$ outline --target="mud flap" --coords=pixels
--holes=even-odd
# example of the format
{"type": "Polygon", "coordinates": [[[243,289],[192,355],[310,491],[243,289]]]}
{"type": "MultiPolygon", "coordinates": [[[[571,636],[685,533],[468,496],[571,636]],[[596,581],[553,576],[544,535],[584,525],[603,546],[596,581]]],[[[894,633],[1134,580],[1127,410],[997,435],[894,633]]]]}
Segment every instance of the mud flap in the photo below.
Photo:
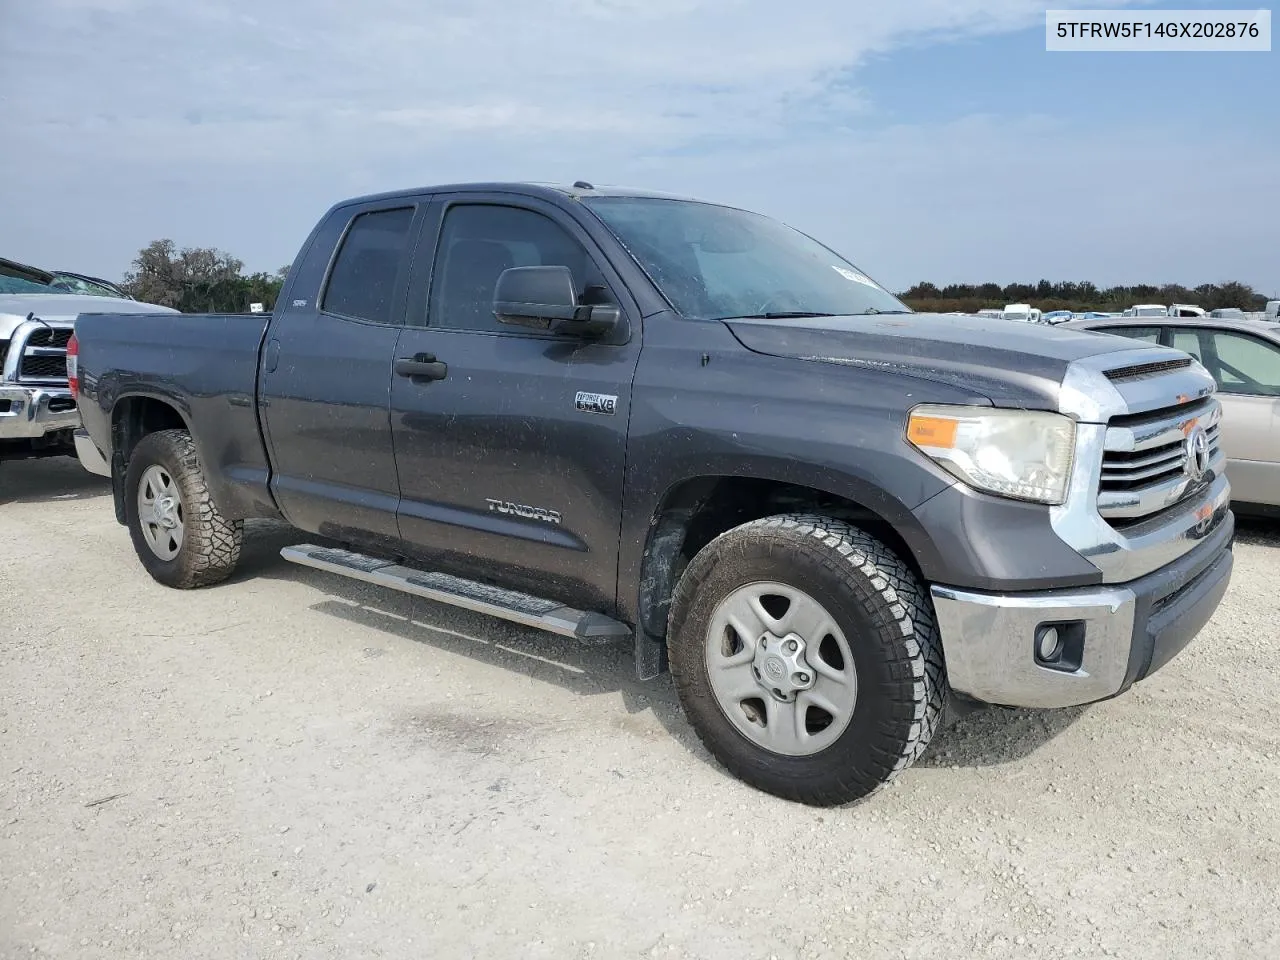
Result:
{"type": "Polygon", "coordinates": [[[125,473],[127,465],[123,456],[117,450],[112,454],[111,467],[111,478],[114,509],[117,522],[124,527],[128,524],[125,514],[125,473]]]}
{"type": "Polygon", "coordinates": [[[664,638],[655,637],[638,628],[635,632],[635,656],[637,679],[643,681],[651,680],[668,671],[667,647],[664,638]]]}

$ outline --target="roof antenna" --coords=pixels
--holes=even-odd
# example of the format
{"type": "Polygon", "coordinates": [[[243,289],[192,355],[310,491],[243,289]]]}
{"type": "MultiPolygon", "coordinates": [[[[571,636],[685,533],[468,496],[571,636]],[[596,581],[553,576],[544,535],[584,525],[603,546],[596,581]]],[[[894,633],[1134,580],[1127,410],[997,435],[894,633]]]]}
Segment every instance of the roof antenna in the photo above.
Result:
{"type": "Polygon", "coordinates": [[[595,190],[594,186],[590,183],[583,180],[578,180],[573,185],[574,189],[595,190]]]}

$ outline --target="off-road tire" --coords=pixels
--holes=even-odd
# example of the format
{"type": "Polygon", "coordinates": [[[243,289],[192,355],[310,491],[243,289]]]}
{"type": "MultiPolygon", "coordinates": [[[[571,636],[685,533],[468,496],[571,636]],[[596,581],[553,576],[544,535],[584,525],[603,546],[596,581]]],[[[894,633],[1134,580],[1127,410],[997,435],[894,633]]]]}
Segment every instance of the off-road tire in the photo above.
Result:
{"type": "Polygon", "coordinates": [[[670,610],[668,636],[669,667],[685,713],[703,744],[722,765],[745,783],[780,797],[815,806],[833,806],[866,798],[881,789],[918,758],[941,723],[948,692],[943,656],[929,594],[906,563],[882,542],[853,525],[818,515],[788,514],[749,522],[721,534],[694,557],[677,585],[670,610]],[[809,756],[787,756],[754,744],[729,721],[712,691],[705,656],[706,634],[715,609],[733,590],[759,581],[774,581],[802,589],[827,608],[848,640],[857,673],[857,700],[848,727],[829,747],[809,756]]]}
{"type": "Polygon", "coordinates": [[[126,470],[124,502],[126,521],[136,553],[145,568],[156,581],[172,588],[189,589],[216,584],[231,576],[238,562],[243,534],[243,521],[224,518],[210,495],[193,440],[186,430],[169,429],[146,435],[134,448],[126,470]],[[138,487],[146,468],[157,464],[170,474],[178,489],[183,509],[183,540],[180,550],[172,560],[164,560],[153,552],[144,538],[138,514],[138,487]]]}

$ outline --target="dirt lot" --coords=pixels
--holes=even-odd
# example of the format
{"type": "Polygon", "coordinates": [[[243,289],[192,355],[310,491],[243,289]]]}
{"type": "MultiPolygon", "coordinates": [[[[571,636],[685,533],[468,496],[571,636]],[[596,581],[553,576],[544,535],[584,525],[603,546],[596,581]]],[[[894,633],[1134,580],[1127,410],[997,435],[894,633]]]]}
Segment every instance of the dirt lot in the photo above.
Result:
{"type": "Polygon", "coordinates": [[[1280,525],[1245,526],[1229,599],[1201,638],[1164,671],[1117,701],[1061,713],[985,711],[958,719],[896,786],[861,806],[821,812],[748,790],[713,765],[683,722],[670,683],[636,684],[625,649],[594,649],[288,565],[275,555],[294,536],[272,525],[252,528],[243,571],[232,583],[191,594],[165,590],[144,575],[111,511],[107,488],[68,460],[0,467],[0,773],[0,956],[77,958],[724,957],[741,958],[1280,957],[1280,675],[1274,654],[1280,617],[1280,525]]]}

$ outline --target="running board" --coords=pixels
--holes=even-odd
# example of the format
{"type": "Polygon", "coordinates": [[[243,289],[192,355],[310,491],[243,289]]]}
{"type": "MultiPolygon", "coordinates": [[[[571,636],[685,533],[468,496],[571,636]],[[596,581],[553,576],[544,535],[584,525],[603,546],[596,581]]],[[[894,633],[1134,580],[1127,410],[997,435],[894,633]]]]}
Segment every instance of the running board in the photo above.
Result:
{"type": "Polygon", "coordinates": [[[440,573],[422,571],[358,553],[308,544],[300,544],[283,548],[280,555],[287,561],[477,612],[582,641],[600,643],[631,637],[632,631],[624,624],[597,612],[583,611],[565,606],[557,602],[440,573]]]}

